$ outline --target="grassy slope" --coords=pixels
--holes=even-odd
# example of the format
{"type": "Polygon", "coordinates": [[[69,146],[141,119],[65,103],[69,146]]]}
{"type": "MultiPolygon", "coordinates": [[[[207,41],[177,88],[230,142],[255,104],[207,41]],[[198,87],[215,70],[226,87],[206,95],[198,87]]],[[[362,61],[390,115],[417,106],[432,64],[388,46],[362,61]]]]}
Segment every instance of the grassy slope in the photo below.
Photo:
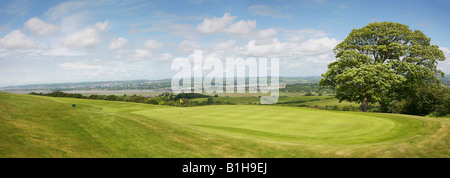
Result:
{"type": "Polygon", "coordinates": [[[298,108],[290,108],[274,106],[216,106],[185,108],[178,108],[131,103],[44,97],[0,93],[0,157],[450,157],[449,129],[450,119],[366,113],[335,112],[298,108]],[[77,108],[72,108],[71,103],[77,104],[77,108]]]}

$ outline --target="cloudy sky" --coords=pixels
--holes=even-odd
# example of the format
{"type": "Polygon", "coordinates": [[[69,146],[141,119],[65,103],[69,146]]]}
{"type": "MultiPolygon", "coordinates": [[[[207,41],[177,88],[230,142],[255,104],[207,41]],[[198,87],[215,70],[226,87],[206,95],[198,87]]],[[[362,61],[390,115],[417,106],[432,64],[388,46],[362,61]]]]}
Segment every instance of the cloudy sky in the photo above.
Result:
{"type": "MultiPolygon", "coordinates": [[[[409,25],[411,29],[422,31],[450,57],[450,37],[447,32],[450,27],[450,0],[422,1],[384,0],[376,1],[346,0],[342,1],[322,0],[285,0],[265,1],[201,0],[147,1],[134,0],[124,1],[104,0],[100,1],[22,0],[7,1],[0,2],[0,86],[6,86],[37,83],[46,83],[171,78],[177,72],[170,70],[172,60],[178,58],[190,58],[196,49],[203,49],[204,58],[213,57],[224,59],[228,57],[280,57],[280,76],[317,76],[326,71],[328,63],[334,60],[332,50],[352,29],[363,27],[369,23],[377,21],[392,21],[409,25]]],[[[438,66],[447,73],[450,73],[450,59],[438,66]]]]}

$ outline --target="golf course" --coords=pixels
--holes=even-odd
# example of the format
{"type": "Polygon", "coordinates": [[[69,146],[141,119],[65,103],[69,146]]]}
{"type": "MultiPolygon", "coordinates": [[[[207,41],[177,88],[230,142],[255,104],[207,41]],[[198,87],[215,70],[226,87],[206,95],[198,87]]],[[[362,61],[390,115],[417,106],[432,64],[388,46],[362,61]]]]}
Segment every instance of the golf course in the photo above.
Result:
{"type": "Polygon", "coordinates": [[[333,111],[287,106],[261,105],[216,105],[192,107],[179,107],[111,101],[39,96],[0,93],[0,157],[190,157],[241,157],[245,158],[260,157],[428,157],[450,158],[450,118],[442,117],[437,118],[394,114],[333,111]]]}

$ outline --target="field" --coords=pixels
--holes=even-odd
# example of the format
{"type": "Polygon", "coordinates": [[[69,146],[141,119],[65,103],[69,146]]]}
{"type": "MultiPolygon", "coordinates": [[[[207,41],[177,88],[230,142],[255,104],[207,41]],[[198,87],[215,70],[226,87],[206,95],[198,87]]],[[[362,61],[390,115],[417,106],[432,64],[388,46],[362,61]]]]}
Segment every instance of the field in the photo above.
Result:
{"type": "MultiPolygon", "coordinates": [[[[450,118],[435,118],[401,115],[373,113],[329,111],[306,108],[283,106],[241,105],[217,105],[197,107],[179,107],[159,106],[146,104],[67,98],[59,98],[0,93],[0,157],[446,157],[450,157],[450,118]]],[[[303,102],[331,102],[325,100],[303,102]]]]}

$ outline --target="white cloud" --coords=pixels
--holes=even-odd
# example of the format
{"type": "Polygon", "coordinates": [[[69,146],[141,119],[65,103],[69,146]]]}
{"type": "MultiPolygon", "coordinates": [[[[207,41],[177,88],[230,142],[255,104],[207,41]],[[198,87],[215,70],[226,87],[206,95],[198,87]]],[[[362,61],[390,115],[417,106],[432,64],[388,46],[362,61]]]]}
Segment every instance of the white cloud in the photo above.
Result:
{"type": "Polygon", "coordinates": [[[142,59],[150,60],[165,61],[170,61],[172,58],[172,54],[168,53],[156,54],[152,54],[149,50],[141,49],[135,49],[134,51],[128,59],[128,61],[138,61],[142,59]]]}
{"type": "Polygon", "coordinates": [[[254,19],[253,21],[249,20],[245,21],[242,20],[238,22],[229,26],[225,31],[226,32],[232,34],[240,34],[238,35],[246,34],[250,33],[256,26],[256,22],[254,19]]]}
{"type": "Polygon", "coordinates": [[[213,49],[218,50],[227,50],[235,48],[236,44],[236,41],[234,40],[231,40],[217,44],[215,48],[213,49]]]}
{"type": "Polygon", "coordinates": [[[151,50],[158,49],[162,47],[163,45],[163,43],[158,42],[154,40],[150,39],[151,40],[148,40],[145,42],[143,47],[146,49],[151,50]]]}
{"type": "Polygon", "coordinates": [[[0,48],[0,58],[9,56],[11,53],[9,50],[4,49],[0,48]]]}
{"type": "Polygon", "coordinates": [[[269,28],[271,29],[260,30],[256,32],[256,38],[263,38],[261,39],[273,38],[277,36],[278,34],[277,30],[273,28],[269,28]]]}
{"type": "Polygon", "coordinates": [[[151,57],[151,53],[149,51],[140,49],[136,49],[135,52],[135,53],[134,57],[139,58],[151,57]]]}
{"type": "Polygon", "coordinates": [[[61,32],[65,33],[69,33],[74,31],[80,28],[80,26],[84,26],[84,23],[89,17],[88,13],[84,12],[78,12],[73,14],[72,14],[62,17],[60,26],[61,32]]]}
{"type": "Polygon", "coordinates": [[[302,43],[298,44],[296,44],[292,43],[291,45],[293,49],[292,49],[294,54],[311,56],[315,55],[319,55],[327,53],[331,53],[332,51],[339,42],[339,41],[333,38],[323,37],[325,38],[314,39],[310,39],[302,43]]]}
{"type": "Polygon", "coordinates": [[[106,30],[108,25],[108,21],[104,21],[106,22],[100,22],[96,23],[95,28],[91,27],[88,27],[81,31],[76,32],[70,35],[65,38],[63,44],[67,47],[71,49],[89,49],[93,48],[102,41],[102,37],[98,34],[101,33],[106,33],[106,30]]]}
{"type": "Polygon", "coordinates": [[[326,54],[322,54],[314,56],[311,56],[306,59],[307,62],[311,63],[315,63],[315,64],[319,63],[326,64],[324,65],[328,64],[334,60],[334,56],[328,53],[326,54]]]}
{"type": "Polygon", "coordinates": [[[450,50],[448,48],[444,47],[441,47],[438,49],[442,50],[442,51],[446,57],[448,60],[450,56],[450,50]]]}
{"type": "Polygon", "coordinates": [[[94,47],[102,40],[95,29],[91,27],[88,27],[82,31],[74,33],[65,38],[64,43],[65,46],[72,49],[89,49],[94,47]]]}
{"type": "Polygon", "coordinates": [[[223,17],[220,18],[216,17],[211,18],[213,19],[207,18],[205,18],[202,23],[198,24],[196,30],[204,34],[221,33],[237,34],[239,35],[246,34],[252,31],[256,26],[256,21],[254,20],[246,20],[248,21],[241,20],[235,23],[232,21],[238,17],[233,16],[232,17],[230,13],[225,13],[223,17]]]}
{"type": "Polygon", "coordinates": [[[327,33],[323,32],[324,31],[308,28],[310,29],[292,30],[282,30],[286,33],[285,34],[284,36],[291,42],[296,43],[300,43],[304,41],[305,40],[313,38],[323,37],[327,35],[327,33]]]}
{"type": "MultiPolygon", "coordinates": [[[[205,60],[209,58],[213,58],[224,59],[228,57],[234,57],[236,56],[237,42],[234,40],[227,40],[229,41],[225,41],[208,44],[208,49],[204,49],[203,51],[203,55],[204,59],[205,60]]],[[[192,54],[195,51],[191,51],[192,54]]]]}
{"type": "Polygon", "coordinates": [[[247,56],[271,57],[274,57],[284,53],[283,51],[286,51],[289,45],[288,43],[283,43],[278,40],[279,39],[274,38],[268,43],[262,44],[258,44],[256,40],[251,40],[245,47],[241,48],[241,52],[240,53],[247,56]]]}
{"type": "Polygon", "coordinates": [[[128,40],[126,38],[120,37],[118,38],[113,41],[112,42],[109,46],[110,51],[111,50],[115,50],[123,48],[128,42],[128,40]]]}
{"type": "Polygon", "coordinates": [[[57,32],[59,31],[59,27],[50,23],[47,23],[38,18],[34,17],[25,22],[24,27],[29,30],[34,34],[41,37],[47,37],[51,36],[57,32]]]}
{"type": "Polygon", "coordinates": [[[28,37],[19,30],[15,30],[11,32],[7,34],[7,35],[0,39],[0,46],[6,49],[28,49],[33,47],[36,43],[32,38],[28,37]]]}
{"type": "Polygon", "coordinates": [[[201,23],[197,25],[197,30],[203,33],[208,34],[214,33],[225,30],[226,27],[229,26],[236,17],[231,16],[231,14],[229,13],[225,13],[223,17],[219,18],[215,17],[212,18],[214,19],[205,18],[202,23],[201,23]]]}
{"type": "Polygon", "coordinates": [[[108,25],[108,21],[104,21],[106,22],[97,22],[96,24],[96,28],[100,30],[102,32],[106,32],[107,30],[108,25]]]}
{"type": "Polygon", "coordinates": [[[142,49],[137,49],[134,51],[134,55],[131,57],[127,59],[130,61],[137,61],[144,58],[148,58],[152,57],[152,53],[151,55],[150,51],[142,49]]]}
{"type": "Polygon", "coordinates": [[[83,62],[78,62],[74,63],[66,63],[58,64],[58,66],[64,69],[69,69],[86,70],[98,70],[103,69],[106,67],[99,65],[95,65],[87,64],[83,62]]]}
{"type": "Polygon", "coordinates": [[[250,41],[246,46],[239,49],[239,53],[243,55],[251,56],[268,57],[276,57],[286,59],[296,59],[311,56],[319,56],[325,54],[332,54],[332,49],[340,42],[332,37],[332,39],[325,37],[324,38],[314,39],[310,39],[301,43],[284,42],[280,42],[276,37],[270,41],[265,40],[261,41],[255,40],[250,41]]]}
{"type": "Polygon", "coordinates": [[[439,61],[438,64],[439,68],[448,74],[450,71],[450,50],[448,48],[444,47],[440,47],[439,49],[443,52],[446,58],[446,60],[444,61],[439,61]]]}
{"type": "Polygon", "coordinates": [[[158,55],[156,58],[156,60],[163,61],[170,61],[172,59],[172,55],[169,53],[165,53],[158,55]]]}

